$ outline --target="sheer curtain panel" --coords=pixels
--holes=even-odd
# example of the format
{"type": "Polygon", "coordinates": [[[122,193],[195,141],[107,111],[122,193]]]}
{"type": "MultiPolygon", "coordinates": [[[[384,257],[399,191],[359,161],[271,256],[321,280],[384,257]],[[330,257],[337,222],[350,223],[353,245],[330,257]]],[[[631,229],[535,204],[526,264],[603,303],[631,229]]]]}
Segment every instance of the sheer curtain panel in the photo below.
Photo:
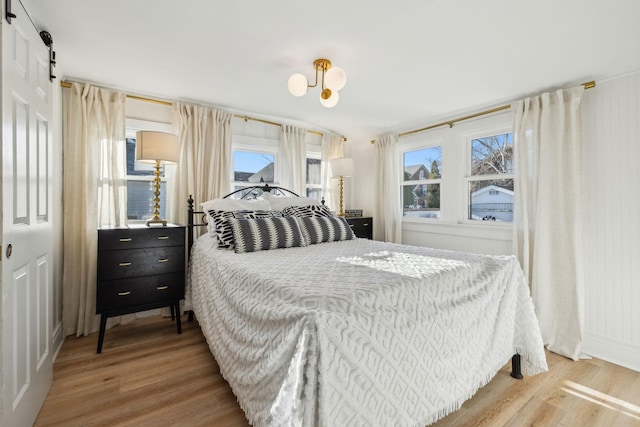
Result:
{"type": "Polygon", "coordinates": [[[400,156],[398,148],[399,135],[389,135],[376,139],[376,146],[377,152],[376,160],[377,182],[377,205],[375,223],[380,224],[376,228],[381,231],[383,240],[388,242],[401,243],[402,239],[401,220],[400,177],[400,156]]]}
{"type": "Polygon", "coordinates": [[[283,124],[281,127],[281,139],[280,146],[281,158],[278,163],[279,167],[278,180],[283,187],[291,190],[301,196],[306,197],[306,139],[307,131],[305,129],[283,124]]]}
{"type": "Polygon", "coordinates": [[[231,179],[231,159],[232,113],[201,106],[178,103],[174,103],[172,107],[172,121],[174,132],[178,137],[180,145],[180,158],[177,165],[167,167],[168,194],[167,205],[168,218],[172,223],[187,224],[187,200],[190,194],[194,197],[197,211],[199,203],[224,196],[230,191],[231,179]]]}
{"type": "MultiPolygon", "coordinates": [[[[97,230],[100,226],[126,226],[126,154],[125,131],[125,95],[86,84],[73,83],[68,91],[64,91],[64,113],[63,140],[64,168],[63,179],[64,239],[63,276],[63,318],[65,335],[85,335],[98,330],[99,318],[96,314],[97,230]]],[[[119,318],[109,318],[109,325],[119,322],[119,318]]]]}
{"type": "Polygon", "coordinates": [[[516,153],[516,164],[514,223],[515,232],[514,246],[522,266],[528,278],[544,342],[548,349],[575,360],[579,358],[583,334],[583,293],[581,228],[582,224],[582,179],[581,102],[584,86],[548,93],[518,101],[512,104],[514,119],[514,142],[516,153]]]}
{"type": "Polygon", "coordinates": [[[341,136],[330,134],[324,134],[322,141],[322,193],[325,200],[325,204],[333,211],[337,210],[339,203],[338,179],[331,179],[331,173],[329,164],[329,160],[336,158],[340,158],[344,157],[344,141],[341,136]]]}

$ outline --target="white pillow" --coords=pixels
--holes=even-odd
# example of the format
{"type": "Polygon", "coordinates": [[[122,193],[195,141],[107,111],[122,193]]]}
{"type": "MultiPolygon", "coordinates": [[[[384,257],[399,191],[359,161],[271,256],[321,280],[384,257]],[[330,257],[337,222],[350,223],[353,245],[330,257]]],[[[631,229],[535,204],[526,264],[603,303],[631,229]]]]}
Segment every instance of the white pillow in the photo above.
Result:
{"type": "Polygon", "coordinates": [[[207,212],[212,210],[219,211],[253,210],[270,210],[270,203],[266,200],[253,199],[251,200],[245,200],[226,198],[220,198],[207,201],[200,204],[204,212],[207,212]]]}
{"type": "Polygon", "coordinates": [[[271,210],[278,210],[280,211],[287,207],[292,206],[301,206],[318,205],[322,204],[318,200],[305,197],[299,197],[277,196],[267,193],[263,193],[262,198],[269,203],[271,210]]]}

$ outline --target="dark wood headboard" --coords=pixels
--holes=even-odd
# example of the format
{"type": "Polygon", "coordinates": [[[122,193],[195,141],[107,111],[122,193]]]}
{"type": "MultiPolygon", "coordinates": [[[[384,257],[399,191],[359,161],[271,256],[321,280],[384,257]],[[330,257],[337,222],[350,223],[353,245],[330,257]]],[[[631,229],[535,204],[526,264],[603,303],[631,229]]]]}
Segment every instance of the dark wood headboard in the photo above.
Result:
{"type": "Polygon", "coordinates": [[[187,230],[187,234],[188,252],[189,254],[194,241],[194,227],[206,227],[208,224],[208,213],[203,211],[194,211],[194,200],[192,196],[193,195],[189,195],[188,202],[188,207],[187,214],[188,212],[187,230]]]}

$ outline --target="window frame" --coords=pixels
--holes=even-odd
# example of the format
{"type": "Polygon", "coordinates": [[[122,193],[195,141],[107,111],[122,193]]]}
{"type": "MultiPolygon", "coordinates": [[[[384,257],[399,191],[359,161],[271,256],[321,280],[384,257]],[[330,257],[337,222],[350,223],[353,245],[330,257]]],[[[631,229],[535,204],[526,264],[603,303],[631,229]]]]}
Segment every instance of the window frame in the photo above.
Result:
{"type": "Polygon", "coordinates": [[[400,164],[399,168],[401,175],[399,182],[400,189],[401,205],[401,215],[402,221],[414,221],[437,222],[442,221],[443,211],[443,191],[446,174],[442,172],[445,170],[445,141],[441,138],[420,138],[415,140],[402,143],[399,147],[400,154],[399,159],[400,164]],[[432,185],[439,184],[440,198],[439,203],[440,205],[438,217],[412,217],[404,215],[404,201],[402,197],[405,186],[414,185],[432,185]],[[441,162],[440,169],[440,178],[434,179],[429,178],[422,180],[404,180],[404,155],[408,152],[423,150],[440,147],[441,162]]]}
{"type": "Polygon", "coordinates": [[[250,144],[239,142],[233,142],[231,151],[230,186],[229,193],[235,191],[241,187],[250,187],[255,185],[259,185],[259,183],[250,183],[243,181],[235,181],[235,151],[249,152],[252,153],[273,155],[274,170],[273,185],[277,185],[279,177],[278,170],[279,153],[278,148],[267,145],[262,145],[250,144]]]}
{"type": "MultiPolygon", "coordinates": [[[[308,159],[320,160],[320,182],[317,184],[308,184],[308,178],[309,180],[308,174],[305,178],[305,194],[300,196],[308,197],[309,191],[310,189],[322,191],[324,179],[323,174],[324,170],[323,166],[322,153],[320,149],[314,149],[317,147],[311,147],[307,144],[307,149],[305,161],[305,169],[308,164],[308,159]]],[[[321,199],[323,196],[321,193],[321,199]]]]}
{"type": "Polygon", "coordinates": [[[471,204],[469,189],[471,182],[498,180],[505,180],[510,179],[514,181],[514,200],[515,198],[515,141],[513,138],[514,131],[512,126],[503,125],[503,126],[488,127],[483,129],[478,129],[464,135],[463,140],[465,146],[463,151],[465,156],[465,165],[464,176],[462,180],[460,219],[459,223],[492,227],[500,227],[511,228],[513,225],[513,221],[488,221],[469,219],[469,211],[471,204]],[[508,174],[471,175],[473,165],[472,158],[472,140],[511,133],[514,153],[512,160],[512,173],[508,174]]]}

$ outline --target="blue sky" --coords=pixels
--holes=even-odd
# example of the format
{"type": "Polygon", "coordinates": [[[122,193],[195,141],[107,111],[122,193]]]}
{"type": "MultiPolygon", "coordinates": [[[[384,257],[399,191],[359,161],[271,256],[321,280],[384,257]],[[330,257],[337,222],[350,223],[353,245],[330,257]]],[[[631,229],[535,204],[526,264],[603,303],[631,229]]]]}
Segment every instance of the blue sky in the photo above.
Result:
{"type": "Polygon", "coordinates": [[[274,157],[273,154],[239,151],[234,151],[234,170],[242,172],[257,172],[263,168],[268,164],[274,161],[274,157]]]}
{"type": "Polygon", "coordinates": [[[428,148],[414,151],[404,152],[404,167],[423,164],[430,170],[431,164],[433,160],[437,160],[441,171],[442,162],[441,147],[432,147],[428,148]]]}

